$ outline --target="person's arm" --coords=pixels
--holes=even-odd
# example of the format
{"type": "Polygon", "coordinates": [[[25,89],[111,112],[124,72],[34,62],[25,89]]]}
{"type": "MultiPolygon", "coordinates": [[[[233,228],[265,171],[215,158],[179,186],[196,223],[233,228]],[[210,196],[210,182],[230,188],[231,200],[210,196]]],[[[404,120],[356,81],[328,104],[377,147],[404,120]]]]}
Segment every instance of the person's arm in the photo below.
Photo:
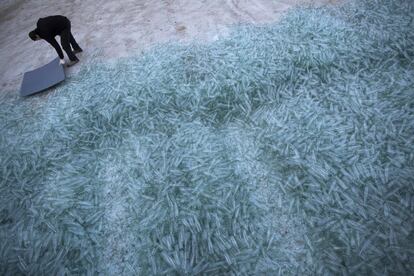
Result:
{"type": "Polygon", "coordinates": [[[57,53],[58,54],[61,61],[62,64],[62,59],[64,62],[64,55],[62,50],[60,46],[56,40],[55,38],[45,38],[46,41],[52,45],[55,49],[57,53]]]}

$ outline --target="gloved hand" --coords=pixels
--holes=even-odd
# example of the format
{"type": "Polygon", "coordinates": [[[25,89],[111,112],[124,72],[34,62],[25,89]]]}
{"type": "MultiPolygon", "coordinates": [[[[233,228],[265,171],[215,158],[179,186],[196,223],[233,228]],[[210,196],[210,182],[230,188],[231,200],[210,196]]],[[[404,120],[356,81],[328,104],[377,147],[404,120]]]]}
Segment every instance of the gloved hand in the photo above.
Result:
{"type": "Polygon", "coordinates": [[[65,60],[64,59],[60,59],[60,64],[63,65],[65,64],[65,60]]]}

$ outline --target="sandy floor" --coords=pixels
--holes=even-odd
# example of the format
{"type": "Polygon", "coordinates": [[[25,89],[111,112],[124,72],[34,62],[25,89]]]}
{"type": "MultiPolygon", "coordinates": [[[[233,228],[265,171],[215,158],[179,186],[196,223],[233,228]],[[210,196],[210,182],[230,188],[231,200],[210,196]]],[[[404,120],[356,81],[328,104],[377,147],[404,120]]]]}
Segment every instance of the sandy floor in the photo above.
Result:
{"type": "MultiPolygon", "coordinates": [[[[211,40],[225,34],[230,25],[244,22],[261,24],[276,21],[287,10],[296,5],[316,4],[321,5],[337,1],[331,0],[177,0],[133,0],[111,1],[80,0],[64,1],[40,0],[33,1],[15,0],[1,0],[0,5],[0,78],[1,92],[18,90],[24,72],[45,64],[56,56],[56,52],[46,42],[32,42],[26,34],[35,27],[38,18],[55,14],[62,14],[71,19],[72,23],[73,34],[85,52],[79,57],[84,62],[88,62],[94,57],[107,59],[131,55],[156,43],[160,43],[172,40],[190,40],[194,39],[211,40]]],[[[66,72],[72,74],[79,70],[81,64],[66,72]]]]}

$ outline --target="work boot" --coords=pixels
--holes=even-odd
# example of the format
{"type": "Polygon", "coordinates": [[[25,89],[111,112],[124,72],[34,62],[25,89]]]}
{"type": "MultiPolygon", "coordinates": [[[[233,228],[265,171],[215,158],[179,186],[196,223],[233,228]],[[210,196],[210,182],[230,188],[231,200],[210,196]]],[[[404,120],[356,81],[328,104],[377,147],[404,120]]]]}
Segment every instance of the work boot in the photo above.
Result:
{"type": "Polygon", "coordinates": [[[74,55],[75,54],[83,52],[84,51],[80,48],[78,49],[73,50],[74,55]]]}
{"type": "Polygon", "coordinates": [[[71,60],[67,65],[67,67],[70,67],[74,65],[79,62],[79,60],[77,57],[75,60],[71,60]]]}

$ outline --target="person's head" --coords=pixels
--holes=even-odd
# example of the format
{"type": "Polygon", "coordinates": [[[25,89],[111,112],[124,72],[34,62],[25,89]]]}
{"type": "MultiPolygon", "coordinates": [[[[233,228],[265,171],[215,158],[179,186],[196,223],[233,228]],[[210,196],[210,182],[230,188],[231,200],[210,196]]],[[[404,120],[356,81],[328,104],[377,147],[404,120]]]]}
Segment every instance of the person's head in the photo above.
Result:
{"type": "Polygon", "coordinates": [[[34,41],[40,40],[41,39],[39,35],[37,33],[37,29],[34,30],[33,30],[29,33],[29,37],[34,41]]]}

